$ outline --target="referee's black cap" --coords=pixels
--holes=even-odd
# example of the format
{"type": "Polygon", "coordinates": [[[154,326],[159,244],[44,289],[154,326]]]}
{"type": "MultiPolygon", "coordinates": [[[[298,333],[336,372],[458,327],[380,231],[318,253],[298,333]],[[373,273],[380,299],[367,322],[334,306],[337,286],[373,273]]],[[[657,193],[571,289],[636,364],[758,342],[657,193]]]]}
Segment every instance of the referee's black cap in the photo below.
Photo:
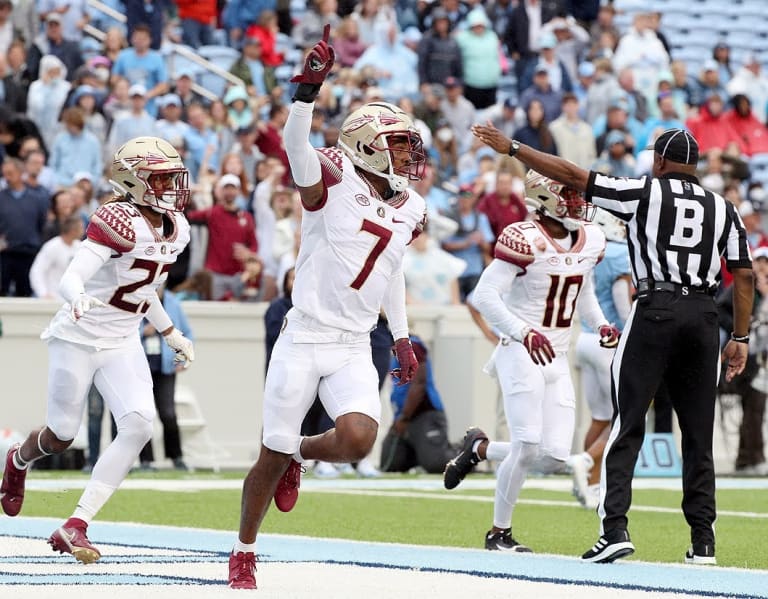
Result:
{"type": "Polygon", "coordinates": [[[694,137],[686,130],[674,128],[664,131],[657,139],[654,145],[654,152],[668,160],[682,164],[691,165],[697,164],[699,159],[699,149],[698,144],[694,137]]]}

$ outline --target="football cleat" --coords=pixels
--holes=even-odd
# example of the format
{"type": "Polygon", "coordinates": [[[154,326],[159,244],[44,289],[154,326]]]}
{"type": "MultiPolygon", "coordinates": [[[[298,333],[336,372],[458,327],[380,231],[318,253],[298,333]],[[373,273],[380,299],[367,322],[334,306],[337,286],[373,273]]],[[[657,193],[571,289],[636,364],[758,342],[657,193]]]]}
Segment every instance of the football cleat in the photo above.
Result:
{"type": "Polygon", "coordinates": [[[583,554],[581,558],[583,561],[597,563],[610,563],[620,558],[633,554],[635,549],[626,530],[616,529],[602,535],[592,548],[583,554]]]}
{"type": "Polygon", "coordinates": [[[715,550],[714,545],[694,543],[686,552],[684,561],[686,564],[707,565],[716,565],[715,550]]]}
{"type": "Polygon", "coordinates": [[[86,535],[87,525],[84,521],[75,518],[71,518],[52,534],[48,541],[54,551],[58,551],[61,553],[70,553],[79,561],[85,564],[93,563],[101,557],[100,551],[96,547],[91,544],[86,535]]]}
{"type": "Polygon", "coordinates": [[[501,531],[494,532],[493,530],[489,530],[486,534],[485,539],[485,548],[488,550],[497,550],[524,553],[533,553],[530,548],[517,542],[511,535],[511,529],[508,528],[501,531]]]}
{"type": "Polygon", "coordinates": [[[487,436],[479,427],[471,427],[466,433],[462,443],[462,449],[457,456],[447,463],[444,472],[444,485],[446,489],[452,489],[458,486],[459,484],[472,469],[476,465],[482,460],[473,452],[473,447],[476,441],[488,440],[487,436]]]}
{"type": "Polygon", "coordinates": [[[18,515],[22,507],[25,490],[25,480],[28,469],[21,469],[17,468],[12,457],[20,450],[20,444],[14,444],[7,453],[4,473],[0,487],[0,504],[5,514],[9,516],[14,516],[18,515]]]}
{"type": "Polygon", "coordinates": [[[274,496],[275,505],[281,512],[287,512],[291,511],[297,502],[301,475],[305,470],[303,466],[298,462],[292,459],[284,474],[279,481],[274,496]]]}
{"type": "Polygon", "coordinates": [[[584,507],[588,507],[586,504],[589,493],[589,483],[588,481],[589,473],[593,465],[593,460],[588,454],[584,453],[570,455],[566,461],[571,468],[574,487],[574,494],[579,501],[584,507]]]}
{"type": "Polygon", "coordinates": [[[254,552],[241,552],[235,553],[234,551],[230,554],[229,563],[229,569],[228,586],[233,589],[257,589],[255,575],[257,558],[254,552]]]}

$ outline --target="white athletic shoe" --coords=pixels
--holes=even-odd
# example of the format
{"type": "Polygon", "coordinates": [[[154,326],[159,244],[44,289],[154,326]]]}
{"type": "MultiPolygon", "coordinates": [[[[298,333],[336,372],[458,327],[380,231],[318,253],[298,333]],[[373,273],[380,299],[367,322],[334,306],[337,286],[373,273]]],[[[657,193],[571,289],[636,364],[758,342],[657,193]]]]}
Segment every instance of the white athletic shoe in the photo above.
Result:
{"type": "Polygon", "coordinates": [[[571,455],[565,462],[571,467],[574,486],[574,494],[583,506],[588,507],[586,504],[589,491],[589,485],[588,481],[589,473],[594,463],[590,455],[585,453],[571,455]]]}
{"type": "Polygon", "coordinates": [[[374,478],[380,476],[380,471],[374,466],[370,460],[367,457],[357,463],[356,471],[359,476],[365,478],[374,478]]]}
{"type": "Polygon", "coordinates": [[[599,504],[600,494],[600,487],[599,483],[594,485],[589,485],[587,492],[584,498],[583,506],[587,509],[592,510],[596,510],[599,504]]]}
{"type": "Polygon", "coordinates": [[[353,466],[349,463],[334,463],[334,465],[339,474],[344,475],[355,475],[356,472],[353,466]]]}
{"type": "Polygon", "coordinates": [[[314,475],[319,478],[335,478],[339,477],[339,473],[332,463],[317,460],[313,470],[314,475]]]}

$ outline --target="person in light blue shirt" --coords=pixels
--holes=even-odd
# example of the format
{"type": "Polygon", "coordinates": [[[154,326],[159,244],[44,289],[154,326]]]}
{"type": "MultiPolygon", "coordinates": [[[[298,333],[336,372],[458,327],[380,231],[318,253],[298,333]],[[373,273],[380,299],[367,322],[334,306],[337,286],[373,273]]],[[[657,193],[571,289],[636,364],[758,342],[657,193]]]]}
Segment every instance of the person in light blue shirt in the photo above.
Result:
{"type": "Polygon", "coordinates": [[[75,173],[86,171],[91,175],[93,181],[100,181],[103,172],[102,146],[94,135],[85,129],[85,121],[82,109],[74,106],[63,110],[62,119],[65,129],[57,135],[54,140],[49,161],[49,167],[53,170],[57,184],[61,186],[68,186],[74,183],[74,177],[75,173]]]}
{"type": "Polygon", "coordinates": [[[190,127],[185,136],[185,141],[188,151],[185,162],[193,181],[197,181],[200,171],[204,167],[210,172],[218,172],[220,150],[218,136],[207,124],[208,113],[201,105],[194,104],[188,107],[188,120],[190,127]]]}
{"type": "Polygon", "coordinates": [[[115,120],[112,125],[107,143],[107,155],[112,156],[118,148],[132,138],[140,136],[156,136],[156,119],[145,110],[146,102],[146,90],[142,85],[136,84],[129,89],[131,107],[130,111],[119,115],[115,120]]]}
{"type": "Polygon", "coordinates": [[[387,30],[386,37],[370,46],[355,63],[354,70],[360,70],[367,66],[374,67],[378,85],[387,101],[396,103],[403,95],[415,99],[418,93],[418,55],[402,43],[396,23],[392,23],[387,30]]]}

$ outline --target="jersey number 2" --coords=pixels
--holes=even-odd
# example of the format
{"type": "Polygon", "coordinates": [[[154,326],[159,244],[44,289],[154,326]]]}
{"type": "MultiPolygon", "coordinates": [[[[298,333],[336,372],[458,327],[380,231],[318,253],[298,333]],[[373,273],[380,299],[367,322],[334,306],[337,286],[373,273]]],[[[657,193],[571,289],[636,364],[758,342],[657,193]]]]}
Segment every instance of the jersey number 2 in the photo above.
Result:
{"type": "Polygon", "coordinates": [[[546,302],[546,307],[542,323],[543,327],[550,327],[565,328],[570,326],[573,317],[576,300],[583,282],[583,275],[574,275],[562,277],[559,275],[550,275],[551,281],[546,302]],[[575,292],[569,299],[569,292],[572,286],[577,287],[575,292]]]}
{"type": "Polygon", "coordinates": [[[109,304],[128,312],[145,314],[149,308],[149,304],[146,300],[139,303],[130,302],[124,299],[124,295],[134,292],[144,286],[152,283],[165,273],[170,270],[171,264],[169,263],[164,264],[144,259],[135,259],[130,269],[143,270],[147,271],[147,275],[139,281],[118,287],[113,295],[109,300],[109,304]]]}
{"type": "Polygon", "coordinates": [[[376,261],[388,244],[393,234],[392,230],[386,228],[370,220],[364,219],[362,223],[361,230],[369,233],[378,238],[375,244],[369,253],[364,263],[362,268],[350,286],[355,290],[359,290],[370,275],[376,261]]]}

